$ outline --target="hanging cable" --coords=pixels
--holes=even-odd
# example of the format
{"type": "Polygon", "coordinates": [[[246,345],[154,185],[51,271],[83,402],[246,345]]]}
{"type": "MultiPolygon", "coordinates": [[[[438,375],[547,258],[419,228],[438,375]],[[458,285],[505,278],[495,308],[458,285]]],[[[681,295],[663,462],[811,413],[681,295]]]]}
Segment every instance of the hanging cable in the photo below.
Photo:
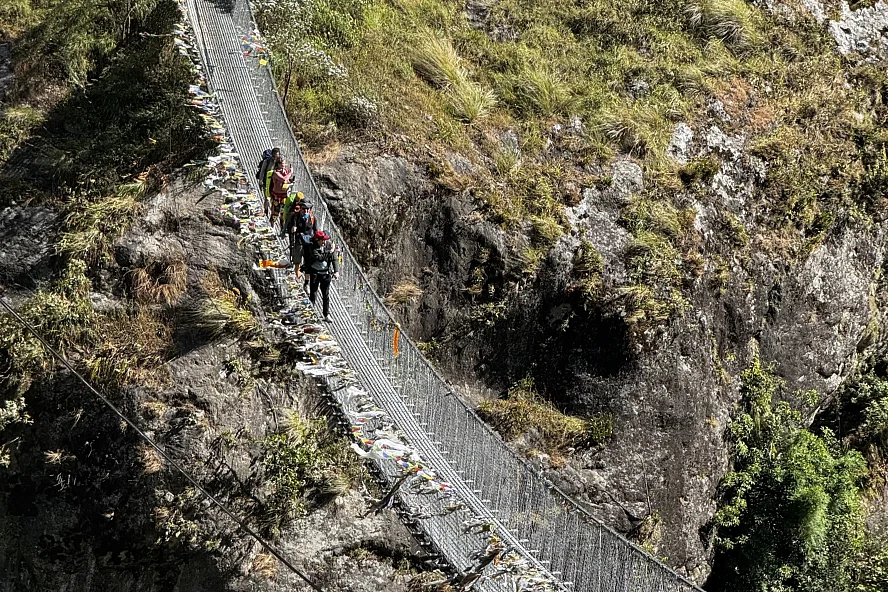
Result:
{"type": "Polygon", "coordinates": [[[16,319],[19,324],[35,336],[51,354],[55,357],[109,408],[126,423],[135,430],[137,434],[159,453],[166,462],[180,473],[194,486],[217,506],[233,521],[270,553],[317,592],[325,592],[287,559],[277,549],[267,542],[206,489],[177,463],[158,445],[108,399],[91,385],[85,378],[74,369],[72,365],[43,338],[32,325],[18,314],[4,299],[0,297],[0,304],[16,319]]]}

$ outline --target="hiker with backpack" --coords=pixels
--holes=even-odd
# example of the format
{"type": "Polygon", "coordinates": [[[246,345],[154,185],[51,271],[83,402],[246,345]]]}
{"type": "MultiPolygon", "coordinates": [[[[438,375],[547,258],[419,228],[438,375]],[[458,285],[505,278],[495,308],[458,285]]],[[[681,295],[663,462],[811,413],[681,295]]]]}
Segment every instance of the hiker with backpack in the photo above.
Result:
{"type": "Polygon", "coordinates": [[[284,237],[289,231],[289,223],[291,215],[294,211],[295,205],[305,201],[305,195],[300,191],[296,191],[288,194],[283,203],[281,211],[281,236],[284,237]]]}
{"type": "Polygon", "coordinates": [[[312,203],[304,201],[298,201],[294,203],[293,208],[288,217],[285,217],[285,228],[289,238],[289,244],[291,263],[296,269],[297,278],[301,277],[300,270],[304,249],[311,241],[317,229],[316,218],[311,210],[312,203]]]}
{"type": "Polygon", "coordinates": [[[325,322],[330,322],[329,309],[329,288],[332,280],[338,278],[339,260],[339,252],[330,240],[330,235],[320,230],[315,232],[311,240],[304,248],[304,255],[305,263],[303,268],[310,278],[309,283],[310,287],[309,298],[311,302],[315,304],[318,287],[320,288],[323,299],[323,313],[325,322]]]}
{"type": "Polygon", "coordinates": [[[278,157],[274,164],[274,169],[270,179],[269,190],[269,194],[271,205],[271,219],[272,225],[277,217],[288,194],[291,181],[292,173],[283,157],[278,157]]]}
{"type": "Polygon", "coordinates": [[[270,196],[268,192],[268,184],[269,172],[273,171],[274,162],[281,157],[280,148],[275,147],[264,151],[256,173],[256,178],[259,183],[260,190],[262,191],[264,199],[264,207],[267,214],[270,210],[269,206],[270,204],[269,200],[270,196]]]}

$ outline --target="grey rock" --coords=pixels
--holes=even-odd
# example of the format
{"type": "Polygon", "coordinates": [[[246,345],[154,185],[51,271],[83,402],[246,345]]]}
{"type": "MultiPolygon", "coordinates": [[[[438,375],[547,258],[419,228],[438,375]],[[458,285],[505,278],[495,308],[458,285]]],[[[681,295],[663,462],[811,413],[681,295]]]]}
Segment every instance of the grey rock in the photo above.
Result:
{"type": "MultiPolygon", "coordinates": [[[[499,141],[506,149],[511,151],[514,153],[518,153],[520,148],[519,145],[519,139],[516,132],[511,129],[507,129],[499,135],[499,141]]],[[[560,125],[559,130],[560,132],[560,125]]]]}
{"type": "Polygon", "coordinates": [[[611,177],[613,182],[612,189],[618,194],[622,196],[627,196],[641,191],[644,187],[643,176],[641,167],[636,163],[628,159],[619,159],[613,163],[611,170],[611,177]]]}
{"type": "Polygon", "coordinates": [[[730,122],[732,118],[726,110],[724,105],[721,101],[716,99],[711,101],[707,106],[706,109],[707,114],[720,121],[725,123],[730,122]]]}
{"type": "Polygon", "coordinates": [[[52,253],[53,245],[57,237],[57,214],[48,208],[35,207],[10,206],[0,210],[0,278],[12,279],[32,275],[42,275],[39,267],[47,262],[52,253]]]}
{"type": "Polygon", "coordinates": [[[667,154],[679,164],[684,165],[689,161],[690,157],[691,143],[694,136],[694,132],[687,123],[681,122],[676,125],[669,143],[667,147],[667,154]]]}
{"type": "Polygon", "coordinates": [[[883,0],[879,0],[874,5],[851,10],[847,2],[842,2],[842,12],[841,19],[837,21],[830,21],[828,26],[831,34],[837,43],[838,49],[842,54],[859,53],[866,59],[872,61],[888,59],[888,5],[883,0]]]}

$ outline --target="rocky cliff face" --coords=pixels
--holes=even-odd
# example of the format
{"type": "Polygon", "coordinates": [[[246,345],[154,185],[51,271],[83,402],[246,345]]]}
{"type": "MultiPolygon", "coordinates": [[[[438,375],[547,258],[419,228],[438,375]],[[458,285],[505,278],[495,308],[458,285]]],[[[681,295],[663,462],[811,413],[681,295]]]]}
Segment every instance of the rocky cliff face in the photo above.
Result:
{"type": "Polygon", "coordinates": [[[689,306],[661,329],[634,337],[618,302],[586,310],[575,294],[574,255],[582,238],[591,242],[602,258],[602,283],[615,289],[626,283],[626,255],[632,239],[621,216],[646,183],[639,166],[625,157],[606,164],[602,173],[613,181],[608,188],[584,187],[580,201],[565,212],[572,231],[561,237],[533,276],[519,255],[528,238],[508,233],[483,219],[469,195],[436,187],[422,169],[401,158],[354,145],[314,168],[318,185],[382,294],[391,293],[405,278],[417,284],[423,295],[396,306],[412,337],[422,341],[435,340],[437,360],[464,395],[474,400],[486,389],[497,392],[530,373],[550,400],[575,413],[609,412],[614,418],[614,436],[601,448],[577,452],[564,468],[552,469],[545,454],[535,459],[551,480],[621,532],[633,534],[648,515],[663,521],[652,547],[673,566],[702,583],[708,574],[711,551],[708,524],[714,513],[716,487],[730,465],[725,431],[738,400],[737,377],[755,353],[772,363],[794,391],[816,390],[822,407],[863,358],[880,346],[880,327],[885,310],[883,276],[888,242],[884,217],[875,220],[848,212],[803,256],[779,252],[761,230],[760,188],[768,175],[768,163],[751,155],[743,137],[720,131],[724,107],[713,103],[710,122],[696,129],[678,124],[669,151],[678,165],[699,158],[716,158],[717,167],[702,194],[678,194],[677,201],[695,212],[693,235],[710,262],[687,291],[689,306]],[[751,236],[749,248],[738,248],[729,236],[733,231],[751,236]],[[726,231],[723,220],[727,211],[742,228],[726,231]],[[722,269],[711,268],[716,254],[722,269]]]}
{"type": "MultiPolygon", "coordinates": [[[[284,517],[279,527],[271,528],[267,508],[272,490],[265,464],[264,437],[286,429],[286,410],[295,409],[307,416],[317,413],[321,397],[312,381],[290,371],[287,356],[276,351],[273,332],[266,332],[270,344],[259,348],[236,338],[213,339],[181,322],[209,276],[237,287],[260,317],[264,286],[252,272],[249,254],[236,246],[239,235],[218,216],[218,197],[200,199],[200,193],[176,186],[150,200],[138,225],[116,242],[90,297],[97,312],[124,311],[131,274],[149,262],[172,258],[186,264],[189,290],[164,314],[173,328],[168,346],[178,352],[136,385],[109,392],[115,403],[227,506],[268,537],[275,533],[280,550],[325,590],[403,590],[415,572],[419,548],[391,511],[364,517],[366,497],[346,484],[337,493],[307,492],[308,513],[294,520],[284,517]]],[[[280,564],[165,463],[72,376],[63,372],[33,386],[28,396],[31,423],[21,435],[0,492],[0,588],[3,592],[121,590],[133,591],[276,590],[308,590],[304,582],[280,564]]],[[[0,218],[7,248],[2,268],[7,278],[37,275],[52,238],[52,215],[42,208],[9,208],[0,218]]],[[[359,467],[345,450],[342,462],[359,467]]]]}

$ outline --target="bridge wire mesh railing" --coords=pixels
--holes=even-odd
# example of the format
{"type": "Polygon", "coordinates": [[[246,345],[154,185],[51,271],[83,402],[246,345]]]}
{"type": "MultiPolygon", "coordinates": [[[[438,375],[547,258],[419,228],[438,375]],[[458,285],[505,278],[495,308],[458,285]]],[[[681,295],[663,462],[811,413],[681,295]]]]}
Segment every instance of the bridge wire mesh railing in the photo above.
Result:
{"type": "MultiPolygon", "coordinates": [[[[294,184],[313,202],[319,225],[329,232],[342,251],[341,277],[334,285],[334,295],[358,329],[369,351],[401,398],[443,456],[504,528],[561,582],[575,590],[595,592],[636,591],[674,592],[700,589],[595,518],[550,483],[524,459],[519,456],[459,398],[406,335],[400,334],[398,355],[394,352],[395,331],[400,331],[396,321],[373,289],[332,219],[291,130],[269,65],[246,68],[272,141],[290,159],[296,178],[294,184]]],[[[442,506],[442,515],[422,522],[435,544],[459,570],[471,565],[470,555],[479,549],[481,539],[467,541],[460,519],[449,519],[442,506]],[[467,549],[458,548],[470,541],[473,546],[467,549]]],[[[247,0],[222,0],[217,6],[230,14],[239,35],[247,34],[257,28],[247,0]]],[[[260,157],[257,143],[256,154],[240,154],[247,169],[260,157]]],[[[387,476],[390,482],[397,480],[397,472],[391,468],[387,476]]],[[[491,590],[502,588],[482,586],[491,590]]]]}

